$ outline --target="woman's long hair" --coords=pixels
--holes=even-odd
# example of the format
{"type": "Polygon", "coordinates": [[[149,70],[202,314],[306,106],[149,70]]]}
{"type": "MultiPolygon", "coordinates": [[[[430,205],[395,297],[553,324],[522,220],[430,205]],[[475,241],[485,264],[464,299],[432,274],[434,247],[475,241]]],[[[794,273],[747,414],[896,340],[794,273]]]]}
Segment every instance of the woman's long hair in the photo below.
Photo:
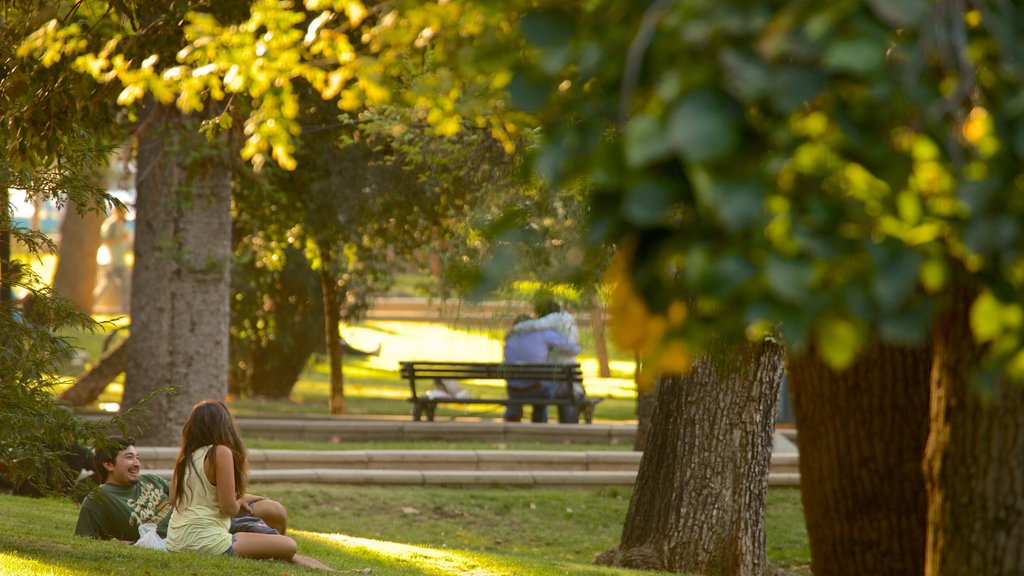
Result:
{"type": "MultiPolygon", "coordinates": [[[[237,426],[224,403],[216,400],[204,400],[194,406],[183,428],[181,448],[174,468],[175,488],[175,499],[170,504],[175,507],[178,502],[187,503],[191,496],[183,499],[185,485],[184,478],[187,467],[191,466],[195,474],[205,474],[202,469],[196,469],[192,457],[195,450],[210,445],[225,445],[231,449],[233,458],[233,467],[236,497],[241,498],[246,489],[247,479],[247,452],[241,440],[237,426]]],[[[212,450],[208,455],[212,465],[216,468],[216,451],[212,450]]]]}

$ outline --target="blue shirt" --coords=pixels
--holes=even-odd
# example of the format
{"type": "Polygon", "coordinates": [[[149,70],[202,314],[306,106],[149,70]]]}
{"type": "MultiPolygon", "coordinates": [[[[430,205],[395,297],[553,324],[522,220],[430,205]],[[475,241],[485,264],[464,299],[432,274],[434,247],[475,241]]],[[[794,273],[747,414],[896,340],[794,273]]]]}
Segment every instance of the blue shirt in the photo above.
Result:
{"type": "MultiPolygon", "coordinates": [[[[547,363],[550,350],[557,349],[577,355],[580,351],[579,346],[567,340],[552,329],[544,329],[527,332],[510,333],[506,338],[504,346],[504,362],[509,363],[547,363]]],[[[534,385],[535,381],[521,380],[508,380],[508,387],[522,389],[534,385]]]]}

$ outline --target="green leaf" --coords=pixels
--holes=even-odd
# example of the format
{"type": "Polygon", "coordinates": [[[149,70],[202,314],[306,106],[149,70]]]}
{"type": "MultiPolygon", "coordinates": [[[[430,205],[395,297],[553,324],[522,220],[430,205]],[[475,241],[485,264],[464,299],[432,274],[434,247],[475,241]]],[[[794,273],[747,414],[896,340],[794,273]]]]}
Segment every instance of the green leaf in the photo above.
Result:
{"type": "Polygon", "coordinates": [[[641,228],[649,227],[664,222],[668,211],[676,200],[676,190],[671,182],[650,178],[646,178],[629,187],[622,200],[622,211],[627,221],[641,228]]]}
{"type": "Polygon", "coordinates": [[[685,98],[675,106],[670,114],[666,129],[668,138],[676,150],[690,161],[699,163],[706,162],[722,157],[732,151],[739,138],[739,113],[735,105],[724,96],[708,91],[699,91],[685,98]]]}
{"type": "Polygon", "coordinates": [[[972,251],[979,254],[997,254],[1006,250],[1015,243],[1020,234],[1020,227],[1015,218],[1004,214],[1002,215],[991,215],[987,218],[970,220],[964,233],[964,243],[972,251]]]}
{"type": "Polygon", "coordinates": [[[844,318],[826,318],[819,324],[816,334],[816,342],[819,355],[829,366],[836,370],[842,370],[852,365],[864,343],[865,338],[863,333],[854,322],[844,318]]]}
{"type": "Polygon", "coordinates": [[[908,309],[895,314],[886,314],[879,323],[879,333],[883,340],[890,343],[907,346],[920,346],[925,344],[931,322],[931,305],[929,301],[920,301],[908,309]]]}
{"type": "Polygon", "coordinates": [[[672,151],[671,144],[665,136],[659,119],[649,115],[641,114],[631,119],[625,130],[624,141],[626,161],[628,166],[632,168],[639,168],[654,163],[671,155],[672,151]]]}
{"type": "Polygon", "coordinates": [[[713,292],[719,295],[727,295],[733,291],[756,274],[757,268],[745,258],[738,255],[727,255],[715,261],[715,273],[716,285],[713,292]]]}
{"type": "Polygon", "coordinates": [[[813,267],[809,262],[787,259],[774,255],[765,263],[764,271],[770,290],[783,301],[798,303],[807,296],[814,273],[813,267]]]}
{"type": "Polygon", "coordinates": [[[566,12],[558,10],[531,11],[520,19],[520,28],[525,39],[531,44],[544,50],[561,49],[569,45],[576,33],[576,20],[566,12]]]}
{"type": "Polygon", "coordinates": [[[756,181],[747,181],[743,182],[715,182],[714,187],[714,201],[718,215],[725,228],[731,232],[739,232],[749,228],[761,220],[764,214],[764,200],[763,191],[756,181]]]}
{"type": "Polygon", "coordinates": [[[970,309],[970,325],[976,341],[980,343],[990,342],[996,339],[1002,334],[1003,328],[1002,314],[1003,306],[991,292],[986,291],[976,298],[970,309]]]}
{"type": "Polygon", "coordinates": [[[870,250],[876,262],[877,272],[872,281],[871,290],[873,295],[883,310],[893,310],[900,306],[915,288],[923,258],[919,254],[903,249],[895,248],[891,250],[877,249],[870,250]]]}
{"type": "Polygon", "coordinates": [[[780,112],[787,113],[794,112],[803,105],[815,98],[827,80],[824,74],[820,72],[794,66],[784,66],[772,75],[771,99],[773,104],[780,112]]]}
{"type": "Polygon", "coordinates": [[[927,0],[868,0],[868,4],[871,9],[882,21],[891,26],[903,28],[917,28],[922,22],[930,7],[931,2],[927,0]]]}
{"type": "Polygon", "coordinates": [[[550,90],[549,85],[517,72],[512,78],[507,87],[509,93],[512,106],[526,112],[535,112],[539,110],[546,104],[550,90]]]}
{"type": "Polygon", "coordinates": [[[726,72],[723,81],[732,95],[744,101],[754,100],[763,96],[768,92],[770,85],[770,76],[767,66],[755,55],[737,50],[727,49],[721,53],[719,60],[726,72]]]}
{"type": "Polygon", "coordinates": [[[528,13],[520,19],[520,28],[525,39],[540,50],[541,54],[538,66],[547,74],[556,75],[570,63],[573,55],[572,44],[576,31],[576,22],[572,16],[565,12],[557,10],[546,10],[528,13]]]}
{"type": "Polygon", "coordinates": [[[831,43],[824,55],[823,62],[826,68],[839,72],[855,74],[868,74],[880,68],[884,61],[885,46],[867,37],[850,40],[840,40],[831,43]]]}

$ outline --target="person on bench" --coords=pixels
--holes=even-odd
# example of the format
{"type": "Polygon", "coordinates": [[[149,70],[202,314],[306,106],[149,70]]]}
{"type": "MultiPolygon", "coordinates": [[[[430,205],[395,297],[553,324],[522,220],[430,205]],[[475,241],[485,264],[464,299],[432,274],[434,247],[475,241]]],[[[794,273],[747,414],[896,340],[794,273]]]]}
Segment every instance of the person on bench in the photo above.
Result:
{"type": "MultiPolygon", "coordinates": [[[[157,525],[157,533],[165,538],[171,511],[169,503],[169,482],[156,474],[141,473],[141,462],[133,440],[112,435],[107,446],[97,447],[94,458],[94,467],[100,484],[82,503],[75,531],[75,535],[103,539],[115,539],[134,544],[140,537],[138,530],[141,524],[153,523],[157,525]]],[[[232,519],[231,532],[284,533],[287,527],[287,512],[282,504],[266,498],[246,493],[245,500],[247,510],[232,519]]]]}
{"type": "MultiPolygon", "coordinates": [[[[504,344],[504,363],[546,363],[553,349],[564,353],[571,353],[574,358],[579,352],[579,346],[565,339],[554,330],[548,328],[529,331],[518,331],[514,329],[507,334],[504,344]]],[[[510,399],[525,398],[554,398],[558,390],[558,384],[554,382],[545,382],[537,380],[507,380],[507,392],[510,399]]],[[[523,404],[508,404],[503,419],[508,422],[521,422],[523,415],[523,404]]],[[[575,423],[575,411],[572,405],[558,405],[559,421],[563,423],[575,423]]],[[[533,404],[532,408],[531,421],[537,423],[547,422],[547,404],[533,404]]],[[[517,325],[530,317],[522,316],[516,319],[517,325]]]]}
{"type": "MultiPolygon", "coordinates": [[[[562,309],[555,300],[549,297],[544,297],[537,300],[534,305],[535,319],[528,318],[516,323],[513,329],[513,333],[527,333],[533,331],[549,329],[553,330],[564,339],[575,346],[574,351],[559,347],[552,348],[544,362],[563,364],[574,364],[578,361],[576,357],[579,352],[579,332],[574,316],[562,309]]],[[[559,421],[563,423],[576,423],[577,419],[574,406],[559,406],[559,421]]],[[[567,394],[563,387],[569,383],[551,383],[552,395],[566,396],[567,394]]],[[[582,385],[576,384],[573,389],[573,396],[578,399],[583,397],[582,385]]]]}

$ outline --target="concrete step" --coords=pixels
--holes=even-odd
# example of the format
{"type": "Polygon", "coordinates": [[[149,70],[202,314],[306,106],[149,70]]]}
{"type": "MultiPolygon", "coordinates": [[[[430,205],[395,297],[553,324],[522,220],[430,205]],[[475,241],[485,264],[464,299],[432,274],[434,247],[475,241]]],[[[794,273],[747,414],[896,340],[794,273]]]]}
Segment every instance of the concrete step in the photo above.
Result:
{"type": "MultiPolygon", "coordinates": [[[[636,472],[612,471],[539,471],[483,470],[470,471],[456,470],[350,470],[291,469],[287,470],[251,470],[250,482],[255,484],[272,482],[381,485],[464,486],[499,486],[580,487],[611,486],[631,487],[635,484],[636,472]]],[[[799,473],[769,473],[769,486],[799,486],[799,473]]],[[[169,479],[172,473],[170,469],[149,470],[169,479]]]]}
{"type": "MultiPolygon", "coordinates": [[[[465,450],[353,450],[321,451],[299,450],[256,450],[249,450],[250,471],[254,480],[260,473],[272,476],[295,472],[312,473],[349,471],[378,472],[396,471],[429,474],[440,472],[472,476],[477,473],[569,474],[586,473],[601,477],[602,473],[635,475],[642,457],[641,453],[628,451],[618,452],[596,451],[579,452],[557,451],[465,450]]],[[[172,470],[178,451],[175,447],[138,447],[144,469],[172,470]]],[[[770,472],[774,474],[799,474],[799,456],[792,453],[776,453],[772,455],[770,472]]]]}
{"type": "Polygon", "coordinates": [[[312,418],[275,418],[238,416],[237,423],[245,436],[293,440],[320,441],[413,440],[447,441],[451,440],[496,442],[531,441],[570,443],[633,444],[637,426],[633,424],[607,424],[573,425],[518,423],[507,423],[499,421],[474,421],[464,418],[454,421],[415,422],[410,419],[359,419],[334,417],[312,418]]]}

